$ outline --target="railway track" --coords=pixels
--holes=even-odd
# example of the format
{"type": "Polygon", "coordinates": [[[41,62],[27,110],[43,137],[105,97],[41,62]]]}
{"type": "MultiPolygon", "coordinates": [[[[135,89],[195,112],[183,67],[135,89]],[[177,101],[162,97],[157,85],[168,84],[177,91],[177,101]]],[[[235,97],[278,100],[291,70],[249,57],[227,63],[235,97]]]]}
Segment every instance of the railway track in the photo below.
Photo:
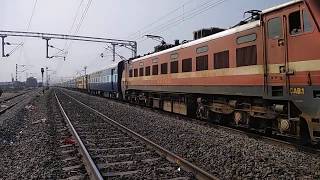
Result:
{"type": "Polygon", "coordinates": [[[319,154],[320,156],[320,144],[316,145],[301,145],[300,141],[296,139],[288,137],[281,136],[273,134],[271,135],[266,135],[265,133],[256,131],[256,130],[247,129],[239,127],[234,127],[226,125],[222,125],[215,122],[209,122],[203,121],[185,116],[183,115],[172,113],[157,109],[155,109],[148,107],[140,105],[117,100],[118,99],[114,99],[106,98],[109,100],[128,105],[132,106],[132,105],[136,107],[153,111],[166,115],[173,117],[178,117],[179,119],[183,119],[197,123],[203,125],[214,128],[222,129],[226,131],[232,132],[250,137],[251,138],[263,141],[269,144],[273,144],[273,145],[285,147],[296,151],[312,154],[319,154]]]}
{"type": "Polygon", "coordinates": [[[146,138],[125,127],[114,120],[106,116],[102,113],[83,103],[61,91],[55,95],[57,101],[60,109],[69,127],[79,146],[87,170],[89,175],[92,179],[101,179],[105,178],[110,179],[128,178],[137,179],[217,179],[217,178],[182,158],[163,148],[146,138]]]}
{"type": "Polygon", "coordinates": [[[28,93],[32,91],[26,91],[21,93],[20,93],[10,97],[4,99],[0,101],[0,115],[5,113],[5,112],[9,110],[18,104],[23,100],[23,98],[21,99],[20,97],[27,94],[28,93]]]}

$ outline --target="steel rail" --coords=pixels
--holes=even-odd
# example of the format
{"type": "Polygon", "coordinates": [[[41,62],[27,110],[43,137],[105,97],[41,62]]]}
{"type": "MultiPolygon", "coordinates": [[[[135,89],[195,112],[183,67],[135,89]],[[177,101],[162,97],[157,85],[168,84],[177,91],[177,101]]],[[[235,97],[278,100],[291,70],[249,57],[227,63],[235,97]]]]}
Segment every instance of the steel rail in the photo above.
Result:
{"type": "Polygon", "coordinates": [[[12,108],[20,102],[17,102],[1,110],[0,111],[0,115],[3,114],[8,110],[12,108]]]}
{"type": "Polygon", "coordinates": [[[14,95],[10,97],[5,98],[2,100],[0,102],[1,103],[8,101],[17,97],[21,96],[30,92],[31,91],[28,91],[14,95]]]}
{"type": "MultiPolygon", "coordinates": [[[[1,105],[4,101],[5,102],[11,100],[15,98],[17,98],[30,92],[32,91],[28,91],[18,94],[15,95],[4,99],[1,101],[0,102],[1,105]]],[[[1,110],[0,111],[0,115],[4,114],[6,111],[12,108],[21,102],[16,102],[8,106],[1,110]]]]}
{"type": "Polygon", "coordinates": [[[213,180],[220,179],[216,177],[200,168],[179,156],[162,147],[143,136],[135,132],[119,123],[100,112],[93,108],[81,102],[73,97],[62,91],[60,91],[64,94],[85,107],[96,113],[105,119],[110,123],[117,126],[118,127],[123,131],[132,135],[136,138],[142,141],[155,150],[160,154],[166,157],[169,161],[178,165],[184,170],[193,173],[196,178],[200,180],[210,180],[215,179],[213,180]]]}
{"type": "Polygon", "coordinates": [[[91,179],[98,180],[103,180],[103,178],[100,172],[97,167],[93,161],[84,144],[76,131],[67,115],[62,106],[55,92],[55,97],[61,112],[72,134],[79,145],[80,153],[81,153],[85,163],[85,166],[89,175],[91,179]]]}

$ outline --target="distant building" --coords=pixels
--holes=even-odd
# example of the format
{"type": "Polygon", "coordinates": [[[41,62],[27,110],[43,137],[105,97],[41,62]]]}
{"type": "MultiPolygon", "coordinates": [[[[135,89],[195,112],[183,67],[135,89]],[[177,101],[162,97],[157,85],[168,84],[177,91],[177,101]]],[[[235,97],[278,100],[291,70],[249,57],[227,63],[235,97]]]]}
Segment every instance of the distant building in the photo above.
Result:
{"type": "Polygon", "coordinates": [[[0,89],[4,89],[2,90],[7,89],[12,89],[14,87],[14,83],[12,82],[0,82],[0,89]]]}
{"type": "Polygon", "coordinates": [[[28,79],[27,77],[26,83],[26,87],[37,87],[38,85],[37,79],[33,77],[29,77],[28,79]]]}

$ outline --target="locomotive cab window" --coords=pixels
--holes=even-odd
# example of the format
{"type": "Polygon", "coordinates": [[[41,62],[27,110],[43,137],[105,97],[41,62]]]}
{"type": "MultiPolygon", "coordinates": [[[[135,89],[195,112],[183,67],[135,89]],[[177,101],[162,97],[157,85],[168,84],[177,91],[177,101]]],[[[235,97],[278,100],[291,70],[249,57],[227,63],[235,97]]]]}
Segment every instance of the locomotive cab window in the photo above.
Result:
{"type": "Polygon", "coordinates": [[[170,73],[178,73],[178,61],[174,61],[170,63],[170,73]]]}
{"type": "Polygon", "coordinates": [[[158,75],[158,65],[153,65],[152,68],[152,75],[158,75]]]}
{"type": "Polygon", "coordinates": [[[168,63],[165,63],[161,64],[161,74],[167,74],[168,72],[168,63]]]}
{"type": "Polygon", "coordinates": [[[289,16],[289,33],[292,35],[296,35],[302,33],[302,27],[300,15],[300,11],[298,11],[291,13],[289,16]]]}
{"type": "Polygon", "coordinates": [[[311,18],[310,14],[307,10],[303,10],[303,22],[304,32],[311,32],[313,29],[311,18]]]}
{"type": "Polygon", "coordinates": [[[206,56],[200,56],[196,58],[196,71],[201,71],[208,70],[208,55],[204,55],[206,56]]]}
{"type": "Polygon", "coordinates": [[[277,18],[270,19],[268,22],[268,37],[271,39],[278,39],[282,37],[282,22],[280,18],[281,17],[277,17],[277,18]]]}
{"type": "Polygon", "coordinates": [[[182,60],[182,72],[192,72],[192,59],[190,58],[188,59],[186,59],[182,60]]]}

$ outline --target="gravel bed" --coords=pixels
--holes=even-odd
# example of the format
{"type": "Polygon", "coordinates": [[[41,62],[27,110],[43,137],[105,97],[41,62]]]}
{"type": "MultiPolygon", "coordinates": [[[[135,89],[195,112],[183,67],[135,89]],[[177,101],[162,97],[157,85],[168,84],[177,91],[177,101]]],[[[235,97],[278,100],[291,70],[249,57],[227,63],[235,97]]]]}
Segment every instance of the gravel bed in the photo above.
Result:
{"type": "Polygon", "coordinates": [[[138,176],[132,177],[132,175],[116,178],[125,179],[127,178],[132,179],[154,179],[160,177],[164,179],[175,177],[188,177],[192,179],[193,175],[184,171],[178,171],[178,166],[170,162],[164,158],[157,155],[155,159],[147,160],[150,155],[144,156],[135,156],[135,154],[144,152],[153,151],[147,148],[144,143],[134,139],[113,125],[106,123],[104,119],[92,112],[89,112],[88,109],[70,99],[61,93],[57,93],[62,105],[80,137],[84,142],[90,154],[97,164],[102,173],[120,172],[127,171],[138,171],[138,176]],[[96,144],[97,141],[102,138],[116,138],[120,137],[130,137],[124,141],[117,143],[113,143],[105,141],[100,144],[96,144]],[[123,160],[117,156],[121,154],[131,154],[131,158],[124,161],[128,161],[131,163],[123,163],[123,160]],[[170,166],[170,171],[161,170],[163,171],[158,175],[158,169],[168,168],[170,166]],[[104,155],[110,155],[106,158],[100,158],[104,155]],[[108,165],[99,167],[99,163],[104,165],[108,165]],[[87,144],[88,140],[89,141],[94,143],[87,144]],[[149,168],[155,168],[150,171],[149,168]],[[129,141],[133,143],[125,143],[129,141]],[[148,169],[147,173],[144,172],[148,169]]]}
{"type": "Polygon", "coordinates": [[[104,114],[157,143],[175,153],[222,179],[242,179],[246,178],[269,179],[320,179],[320,156],[307,154],[283,147],[268,144],[263,141],[251,138],[247,136],[227,131],[223,129],[218,129],[202,125],[195,121],[190,121],[173,117],[150,110],[124,104],[118,102],[81,93],[72,91],[65,91],[72,95],[83,102],[104,113],[104,114]]]}
{"type": "Polygon", "coordinates": [[[19,107],[20,109],[15,110],[12,112],[7,112],[11,115],[2,114],[5,118],[1,116],[3,124],[0,127],[0,179],[58,179],[62,173],[61,165],[57,150],[57,141],[55,135],[54,120],[51,115],[53,102],[52,100],[53,96],[49,91],[47,94],[34,93],[30,94],[26,100],[22,102],[15,108],[19,107]]]}

